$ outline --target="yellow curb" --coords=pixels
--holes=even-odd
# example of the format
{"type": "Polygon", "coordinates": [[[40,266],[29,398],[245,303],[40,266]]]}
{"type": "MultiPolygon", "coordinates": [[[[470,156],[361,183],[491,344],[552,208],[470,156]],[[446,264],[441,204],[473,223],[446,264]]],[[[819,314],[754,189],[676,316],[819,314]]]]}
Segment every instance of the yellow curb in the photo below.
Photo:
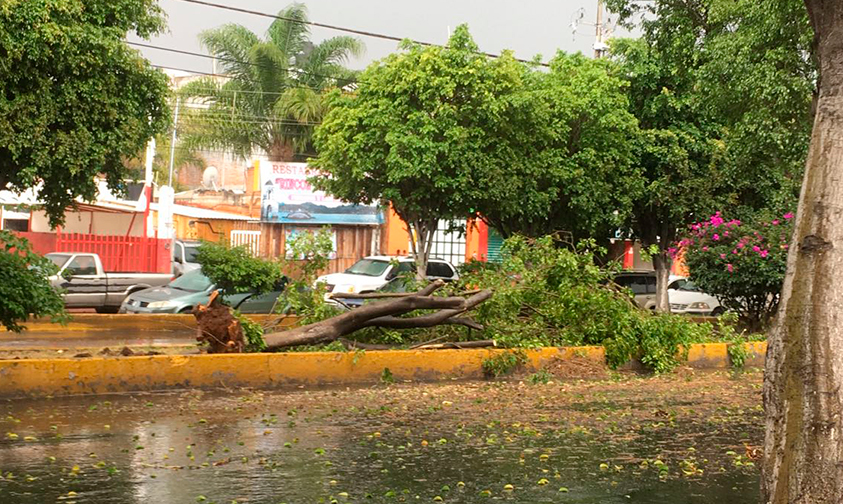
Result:
{"type": "MultiPolygon", "coordinates": [[[[332,384],[361,384],[378,382],[387,368],[395,380],[427,381],[449,379],[478,379],[482,377],[482,364],[485,359],[508,351],[500,349],[464,349],[460,350],[410,350],[351,352],[322,352],[112,357],[99,357],[76,359],[36,359],[0,360],[0,396],[94,394],[191,388],[245,387],[268,388],[296,385],[314,386],[332,384]]],[[[584,358],[599,363],[605,363],[605,353],[603,347],[566,347],[527,350],[527,371],[537,370],[554,359],[584,358]]],[[[697,367],[728,367],[726,344],[693,345],[689,350],[690,365],[697,367]]],[[[747,366],[762,364],[766,343],[749,344],[750,357],[747,366]]]]}
{"type": "MultiPolygon", "coordinates": [[[[25,334],[42,332],[61,333],[67,337],[75,337],[71,332],[82,332],[129,331],[133,333],[144,332],[183,332],[196,330],[196,321],[193,315],[189,314],[83,314],[72,314],[71,321],[65,326],[52,323],[47,319],[32,320],[25,323],[26,330],[25,334]]],[[[251,320],[261,324],[270,322],[274,320],[280,320],[278,327],[289,327],[297,323],[297,317],[288,317],[277,315],[250,314],[245,316],[251,320]]]]}

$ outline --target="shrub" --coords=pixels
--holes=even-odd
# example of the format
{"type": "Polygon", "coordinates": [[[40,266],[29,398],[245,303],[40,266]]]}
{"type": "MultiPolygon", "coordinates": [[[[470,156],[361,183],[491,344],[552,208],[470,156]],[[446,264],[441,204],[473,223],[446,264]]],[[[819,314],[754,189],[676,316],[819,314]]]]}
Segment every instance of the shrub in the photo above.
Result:
{"type": "Polygon", "coordinates": [[[224,244],[205,242],[199,248],[196,260],[201,266],[202,273],[206,276],[221,290],[226,294],[252,292],[259,294],[271,291],[277,284],[283,275],[279,264],[253,256],[245,246],[235,247],[229,247],[224,244]]]}
{"type": "Polygon", "coordinates": [[[62,296],[51,285],[48,276],[56,273],[57,268],[50,260],[32,252],[28,241],[7,231],[0,231],[0,242],[3,248],[0,252],[0,276],[3,280],[0,284],[0,322],[10,331],[19,332],[25,328],[21,323],[31,315],[36,318],[48,316],[52,321],[64,323],[67,319],[62,296]]]}
{"type": "Polygon", "coordinates": [[[777,309],[786,268],[788,245],[792,232],[792,214],[788,213],[777,219],[758,219],[754,222],[745,223],[738,220],[726,221],[719,212],[707,220],[691,226],[688,237],[681,241],[677,250],[684,249],[686,261],[693,280],[704,291],[715,296],[724,307],[738,314],[741,324],[753,332],[765,329],[777,309]]]}
{"type": "Polygon", "coordinates": [[[655,372],[669,371],[678,363],[677,356],[683,345],[711,338],[711,326],[694,323],[682,317],[644,312],[632,303],[631,293],[616,288],[610,279],[619,271],[615,263],[601,269],[593,261],[603,252],[591,242],[585,242],[573,248],[561,244],[551,237],[532,239],[516,236],[505,241],[502,250],[502,262],[499,268],[473,268],[461,281],[466,288],[493,288],[494,297],[480,305],[473,316],[487,328],[484,336],[496,339],[501,345],[511,347],[529,347],[595,344],[605,346],[609,366],[616,367],[636,357],[655,372]]]}

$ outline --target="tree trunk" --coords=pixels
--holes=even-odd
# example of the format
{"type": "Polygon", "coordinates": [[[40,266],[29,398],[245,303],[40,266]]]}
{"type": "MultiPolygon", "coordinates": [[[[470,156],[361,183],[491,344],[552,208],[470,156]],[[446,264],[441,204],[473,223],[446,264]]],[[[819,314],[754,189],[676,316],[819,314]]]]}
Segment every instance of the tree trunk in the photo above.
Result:
{"type": "Polygon", "coordinates": [[[671,264],[671,259],[662,252],[653,256],[653,263],[656,275],[656,300],[655,311],[666,313],[670,312],[668,289],[671,264]]]}
{"type": "Polygon", "coordinates": [[[843,281],[843,116],[843,3],[839,0],[805,0],[816,34],[815,45],[820,71],[819,96],[812,136],[778,317],[769,336],[764,387],[764,402],[766,413],[766,432],[761,484],[763,501],[770,504],[837,504],[843,501],[843,365],[843,281]]]}

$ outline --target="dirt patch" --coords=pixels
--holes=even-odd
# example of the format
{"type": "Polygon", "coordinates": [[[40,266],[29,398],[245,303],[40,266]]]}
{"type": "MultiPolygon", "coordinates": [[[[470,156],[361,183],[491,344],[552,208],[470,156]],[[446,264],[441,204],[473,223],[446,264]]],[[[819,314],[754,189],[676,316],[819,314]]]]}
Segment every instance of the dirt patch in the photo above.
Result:
{"type": "Polygon", "coordinates": [[[573,356],[564,360],[554,356],[552,361],[542,368],[558,379],[582,378],[597,379],[604,379],[609,377],[610,373],[605,365],[583,356],[573,356]]]}

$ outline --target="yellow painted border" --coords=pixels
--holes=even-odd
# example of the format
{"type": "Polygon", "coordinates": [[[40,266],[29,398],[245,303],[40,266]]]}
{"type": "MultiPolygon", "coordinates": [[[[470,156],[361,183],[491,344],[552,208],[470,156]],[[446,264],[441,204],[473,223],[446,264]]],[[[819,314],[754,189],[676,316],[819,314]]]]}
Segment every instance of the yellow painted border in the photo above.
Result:
{"type": "MultiPolygon", "coordinates": [[[[268,388],[296,385],[356,384],[375,383],[380,380],[384,369],[388,368],[396,380],[427,381],[453,379],[477,379],[482,377],[482,363],[485,359],[508,351],[499,349],[466,349],[462,350],[410,350],[390,351],[233,354],[82,358],[78,359],[38,359],[0,360],[0,396],[94,394],[191,388],[243,387],[268,388]]],[[[527,370],[535,370],[554,359],[584,358],[601,364],[605,362],[605,353],[602,347],[566,347],[527,350],[527,370]]],[[[728,366],[727,344],[692,345],[689,351],[689,366],[705,368],[724,368],[728,366]]],[[[750,356],[747,366],[762,366],[766,343],[747,344],[750,356]]]]}
{"type": "MultiPolygon", "coordinates": [[[[65,326],[52,323],[47,319],[30,320],[24,324],[28,333],[46,332],[51,333],[60,333],[69,338],[77,337],[73,332],[114,332],[124,330],[135,332],[176,332],[195,331],[197,326],[195,317],[191,314],[94,314],[82,313],[72,315],[71,321],[65,326]]],[[[280,320],[278,327],[289,327],[294,325],[299,318],[295,317],[273,315],[251,314],[245,316],[251,320],[262,324],[276,320],[280,320]]]]}

